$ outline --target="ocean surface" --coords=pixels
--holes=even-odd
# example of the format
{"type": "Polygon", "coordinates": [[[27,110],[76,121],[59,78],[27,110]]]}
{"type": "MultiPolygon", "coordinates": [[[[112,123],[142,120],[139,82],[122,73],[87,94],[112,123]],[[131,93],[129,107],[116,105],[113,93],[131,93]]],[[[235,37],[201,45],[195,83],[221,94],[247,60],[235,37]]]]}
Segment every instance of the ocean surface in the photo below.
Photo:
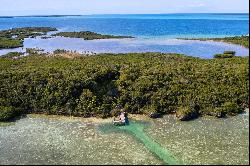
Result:
{"type": "Polygon", "coordinates": [[[154,14],[156,15],[149,14],[145,15],[97,15],[75,16],[53,17],[22,17],[0,18],[0,30],[18,27],[37,26],[46,26],[55,27],[62,31],[93,31],[99,33],[118,35],[129,35],[137,37],[165,37],[169,38],[184,37],[217,37],[241,35],[245,35],[249,33],[249,14],[154,14]]]}
{"type": "MultiPolygon", "coordinates": [[[[238,46],[215,42],[183,41],[181,40],[177,41],[176,38],[220,37],[246,35],[249,34],[249,14],[147,14],[145,15],[95,15],[73,16],[43,16],[13,17],[0,17],[0,30],[21,27],[31,27],[48,26],[58,28],[59,31],[91,31],[103,34],[123,35],[133,36],[137,38],[130,40],[103,40],[87,41],[76,39],[58,38],[41,40],[43,39],[29,39],[25,40],[25,44],[23,49],[28,48],[42,48],[46,51],[52,51],[58,48],[82,52],[89,51],[98,53],[107,52],[117,53],[136,52],[156,52],[173,53],[173,52],[206,58],[211,58],[214,54],[229,50],[235,50],[238,56],[244,56],[249,55],[249,50],[238,46]]],[[[11,51],[20,50],[21,49],[5,50],[0,50],[0,56],[11,51]]]]}

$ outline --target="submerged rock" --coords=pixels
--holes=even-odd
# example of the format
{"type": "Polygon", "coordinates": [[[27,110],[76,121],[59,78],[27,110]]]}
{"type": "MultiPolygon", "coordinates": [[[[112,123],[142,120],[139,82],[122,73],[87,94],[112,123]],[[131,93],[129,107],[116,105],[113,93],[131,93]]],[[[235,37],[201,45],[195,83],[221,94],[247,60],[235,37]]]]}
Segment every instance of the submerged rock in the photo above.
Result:
{"type": "Polygon", "coordinates": [[[162,114],[160,113],[151,113],[150,112],[149,117],[153,119],[161,118],[162,116],[162,114]]]}
{"type": "Polygon", "coordinates": [[[226,113],[224,112],[211,112],[207,115],[212,116],[218,118],[225,118],[226,117],[226,113]]]}
{"type": "Polygon", "coordinates": [[[181,107],[181,109],[180,107],[176,113],[176,117],[180,120],[183,121],[187,121],[195,119],[199,117],[199,115],[200,115],[198,110],[191,109],[187,107],[181,107]]]}
{"type": "Polygon", "coordinates": [[[195,119],[199,117],[199,114],[195,113],[191,113],[191,114],[182,115],[176,114],[176,117],[181,121],[187,121],[195,119]]]}

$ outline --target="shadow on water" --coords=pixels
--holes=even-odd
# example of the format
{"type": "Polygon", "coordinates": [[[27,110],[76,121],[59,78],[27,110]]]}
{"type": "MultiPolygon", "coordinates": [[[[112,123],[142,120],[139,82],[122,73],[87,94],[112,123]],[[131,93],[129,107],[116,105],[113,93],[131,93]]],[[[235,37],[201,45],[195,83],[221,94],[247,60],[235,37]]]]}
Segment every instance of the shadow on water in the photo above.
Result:
{"type": "Polygon", "coordinates": [[[3,122],[0,122],[0,127],[11,126],[16,124],[16,122],[22,119],[27,118],[27,115],[23,114],[24,115],[20,115],[18,116],[3,122]]]}
{"type": "Polygon", "coordinates": [[[115,126],[112,124],[111,123],[103,124],[99,126],[99,130],[105,134],[114,133],[123,133],[132,134],[136,139],[142,143],[154,154],[162,160],[163,160],[163,162],[169,165],[176,165],[180,164],[180,161],[179,161],[166,149],[152,139],[144,132],[144,128],[148,127],[151,124],[147,122],[143,122],[133,121],[134,122],[130,122],[129,125],[121,126],[115,126]]]}

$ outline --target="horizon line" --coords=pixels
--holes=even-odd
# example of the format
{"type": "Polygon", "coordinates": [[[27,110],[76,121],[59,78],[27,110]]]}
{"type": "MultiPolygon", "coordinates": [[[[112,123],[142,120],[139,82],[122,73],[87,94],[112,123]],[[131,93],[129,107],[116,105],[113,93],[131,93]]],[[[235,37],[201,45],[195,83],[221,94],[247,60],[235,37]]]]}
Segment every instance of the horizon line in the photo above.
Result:
{"type": "Polygon", "coordinates": [[[57,17],[62,16],[86,16],[103,15],[154,15],[167,14],[165,15],[172,14],[248,14],[249,16],[249,12],[225,12],[227,13],[223,12],[215,12],[207,13],[209,12],[200,13],[196,12],[198,13],[125,13],[127,14],[123,13],[108,13],[100,14],[102,13],[98,14],[47,14],[49,15],[43,14],[27,15],[0,15],[0,17],[40,17],[53,16],[57,17]]]}

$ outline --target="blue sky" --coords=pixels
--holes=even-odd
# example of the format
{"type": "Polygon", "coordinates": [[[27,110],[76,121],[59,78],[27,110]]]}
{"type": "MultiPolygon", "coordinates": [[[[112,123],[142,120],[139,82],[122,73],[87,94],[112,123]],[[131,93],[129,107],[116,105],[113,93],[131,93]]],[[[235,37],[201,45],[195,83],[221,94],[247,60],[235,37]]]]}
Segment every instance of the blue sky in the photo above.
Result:
{"type": "Polygon", "coordinates": [[[248,13],[249,7],[249,0],[0,0],[0,15],[4,16],[19,15],[45,15],[58,14],[62,15],[73,14],[138,14],[149,13],[147,14],[156,13],[219,13],[248,13]]]}

